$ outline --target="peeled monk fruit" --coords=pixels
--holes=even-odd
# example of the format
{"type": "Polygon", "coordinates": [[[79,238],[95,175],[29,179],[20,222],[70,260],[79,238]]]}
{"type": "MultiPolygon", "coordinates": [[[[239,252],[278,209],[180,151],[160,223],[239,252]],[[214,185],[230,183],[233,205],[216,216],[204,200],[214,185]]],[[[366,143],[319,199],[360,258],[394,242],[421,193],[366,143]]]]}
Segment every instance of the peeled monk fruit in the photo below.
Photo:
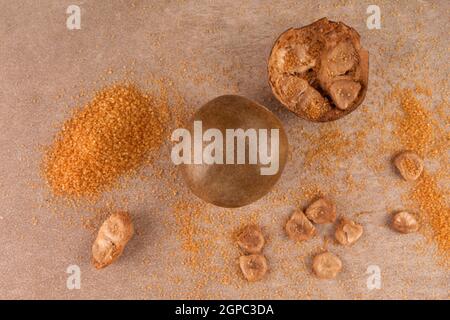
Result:
{"type": "Polygon", "coordinates": [[[250,204],[267,194],[277,181],[283,170],[287,159],[288,143],[286,134],[279,119],[265,107],[243,97],[232,95],[224,95],[216,98],[207,103],[196,112],[188,129],[176,129],[172,135],[172,141],[179,141],[172,149],[172,159],[175,164],[180,164],[183,176],[188,186],[194,194],[205,201],[221,207],[239,207],[250,204]]]}
{"type": "Polygon", "coordinates": [[[130,215],[126,212],[117,212],[110,215],[104,222],[100,228],[96,239],[92,247],[92,262],[97,269],[103,268],[114,262],[122,253],[126,245],[133,235],[134,229],[130,215]]]}
{"type": "Polygon", "coordinates": [[[359,34],[352,28],[341,22],[330,21],[325,17],[311,24],[298,29],[291,28],[283,33],[276,41],[272,49],[268,63],[269,82],[275,96],[282,104],[301,118],[312,121],[321,122],[336,120],[352,112],[361,104],[365,97],[368,84],[368,52],[361,46],[359,34]]]}

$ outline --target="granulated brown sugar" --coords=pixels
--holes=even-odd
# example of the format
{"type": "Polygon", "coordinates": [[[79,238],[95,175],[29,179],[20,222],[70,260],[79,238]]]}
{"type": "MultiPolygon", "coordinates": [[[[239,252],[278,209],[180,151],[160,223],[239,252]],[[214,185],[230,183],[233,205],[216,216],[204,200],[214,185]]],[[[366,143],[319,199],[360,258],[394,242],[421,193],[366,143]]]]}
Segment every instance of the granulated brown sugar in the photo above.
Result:
{"type": "Polygon", "coordinates": [[[447,260],[447,262],[450,262],[450,208],[446,202],[445,195],[438,186],[437,179],[428,173],[424,173],[412,190],[409,197],[417,203],[425,221],[429,224],[433,232],[432,236],[438,248],[447,260]]]}
{"type": "Polygon", "coordinates": [[[392,93],[400,99],[400,105],[403,112],[403,115],[397,119],[396,123],[397,127],[394,132],[405,149],[416,151],[419,155],[424,156],[431,143],[433,143],[433,125],[429,111],[423,107],[418,99],[414,95],[412,89],[405,89],[403,90],[397,89],[392,93]]]}
{"type": "Polygon", "coordinates": [[[93,197],[97,196],[103,191],[113,186],[121,175],[134,172],[146,161],[150,151],[158,149],[163,141],[164,123],[167,118],[167,105],[156,98],[140,92],[133,84],[118,84],[106,88],[98,92],[92,101],[75,111],[71,119],[65,122],[52,145],[45,154],[43,166],[44,175],[54,194],[78,197],[82,196],[93,197]]]}
{"type": "Polygon", "coordinates": [[[348,134],[334,124],[330,124],[329,126],[320,128],[318,133],[307,137],[306,138],[309,144],[306,150],[304,161],[305,166],[309,169],[317,169],[322,175],[331,176],[335,174],[339,169],[341,162],[349,159],[356,154],[361,154],[365,147],[365,141],[367,133],[367,130],[360,130],[348,134]],[[333,162],[333,166],[329,164],[333,162]]]}

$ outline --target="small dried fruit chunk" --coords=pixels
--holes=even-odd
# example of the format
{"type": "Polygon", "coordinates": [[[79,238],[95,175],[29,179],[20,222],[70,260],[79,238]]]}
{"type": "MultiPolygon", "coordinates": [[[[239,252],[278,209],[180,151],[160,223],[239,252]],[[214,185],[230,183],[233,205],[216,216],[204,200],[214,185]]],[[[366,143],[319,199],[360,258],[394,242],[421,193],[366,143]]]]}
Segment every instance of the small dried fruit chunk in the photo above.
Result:
{"type": "Polygon", "coordinates": [[[336,208],[333,202],[326,198],[320,198],[312,203],[306,210],[306,216],[315,223],[319,224],[323,224],[330,223],[334,222],[336,218],[336,208]]]}
{"type": "Polygon", "coordinates": [[[240,268],[244,276],[249,282],[253,282],[261,280],[267,272],[268,268],[266,259],[263,255],[259,254],[253,254],[251,255],[241,256],[239,259],[240,268]]]}
{"type": "Polygon", "coordinates": [[[393,228],[398,231],[402,233],[409,233],[416,232],[419,228],[419,224],[415,217],[411,214],[405,211],[401,211],[403,212],[396,213],[393,218],[392,223],[393,228]]]}
{"type": "Polygon", "coordinates": [[[245,252],[250,253],[260,253],[265,243],[265,239],[264,238],[261,230],[258,226],[254,225],[247,225],[242,229],[237,238],[237,243],[245,252]]]}
{"type": "Polygon", "coordinates": [[[358,63],[358,54],[356,50],[351,41],[342,41],[337,43],[335,47],[330,50],[327,54],[327,67],[330,75],[335,76],[343,75],[355,67],[358,63]]]}
{"type": "Polygon", "coordinates": [[[418,155],[413,152],[409,151],[405,151],[396,156],[394,163],[400,173],[405,180],[409,181],[413,181],[417,179],[421,174],[423,170],[423,161],[418,155]]]}
{"type": "Polygon", "coordinates": [[[330,94],[335,104],[339,109],[344,110],[348,109],[356,99],[359,93],[361,88],[361,84],[357,82],[349,80],[337,80],[331,84],[330,89],[330,94]]]}
{"type": "Polygon", "coordinates": [[[340,259],[335,255],[329,252],[326,252],[321,254],[317,255],[313,258],[313,271],[318,278],[325,279],[334,279],[339,273],[342,269],[342,263],[340,259]]]}
{"type": "Polygon", "coordinates": [[[315,228],[313,224],[309,221],[302,211],[298,210],[293,213],[293,214],[286,224],[286,231],[289,238],[295,241],[304,241],[309,239],[315,235],[315,228]]]}
{"type": "Polygon", "coordinates": [[[324,98],[317,90],[310,86],[308,86],[304,92],[299,96],[298,101],[295,106],[294,110],[300,109],[304,112],[307,112],[310,116],[314,120],[318,119],[332,109],[327,99],[324,98]]]}
{"type": "Polygon", "coordinates": [[[299,96],[300,98],[310,87],[307,81],[303,79],[296,77],[289,77],[280,79],[280,89],[286,99],[287,103],[294,103],[299,100],[299,96]]]}
{"type": "Polygon", "coordinates": [[[284,72],[289,74],[302,73],[306,71],[315,66],[316,61],[313,57],[308,54],[308,47],[304,45],[295,45],[294,47],[290,47],[282,48],[279,52],[279,68],[281,72],[284,72]]]}
{"type": "Polygon", "coordinates": [[[133,235],[134,229],[130,215],[126,212],[118,212],[110,215],[105,221],[100,228],[96,239],[92,247],[93,263],[96,268],[99,269],[103,268],[114,262],[122,253],[126,245],[133,235]]]}
{"type": "Polygon", "coordinates": [[[357,241],[361,237],[363,233],[363,227],[351,220],[346,218],[342,218],[336,229],[335,233],[335,237],[338,242],[343,245],[351,245],[357,241]]]}

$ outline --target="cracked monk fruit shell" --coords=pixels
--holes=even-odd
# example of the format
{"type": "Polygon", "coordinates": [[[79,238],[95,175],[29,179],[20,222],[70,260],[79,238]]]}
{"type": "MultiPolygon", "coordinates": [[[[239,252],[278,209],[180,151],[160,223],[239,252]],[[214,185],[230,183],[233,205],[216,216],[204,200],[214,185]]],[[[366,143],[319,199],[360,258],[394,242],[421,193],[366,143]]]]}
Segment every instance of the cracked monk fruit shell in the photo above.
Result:
{"type": "Polygon", "coordinates": [[[311,121],[324,122],[338,119],[355,110],[363,101],[367,92],[368,80],[368,51],[361,46],[359,34],[352,28],[341,22],[330,21],[325,17],[313,23],[298,29],[291,28],[279,36],[272,49],[268,63],[269,83],[276,98],[286,107],[300,117],[311,121]]]}

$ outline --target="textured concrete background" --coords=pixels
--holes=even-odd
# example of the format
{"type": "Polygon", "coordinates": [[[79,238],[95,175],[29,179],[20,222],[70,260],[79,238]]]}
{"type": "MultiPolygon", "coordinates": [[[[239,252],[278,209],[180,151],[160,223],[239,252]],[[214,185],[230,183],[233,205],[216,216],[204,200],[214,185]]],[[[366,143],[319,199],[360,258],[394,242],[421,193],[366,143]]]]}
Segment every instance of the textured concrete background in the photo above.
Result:
{"type": "Polygon", "coordinates": [[[388,147],[385,153],[379,153],[379,144],[394,139],[391,125],[385,118],[397,105],[383,100],[393,85],[406,86],[425,77],[434,93],[427,103],[431,109],[440,102],[439,92],[448,92],[448,44],[435,41],[448,39],[449,1],[84,1],[2,1],[0,5],[0,140],[0,299],[58,299],[258,298],[291,299],[326,298],[384,299],[397,298],[448,298],[449,271],[438,266],[432,243],[426,243],[422,235],[400,236],[386,226],[388,212],[408,206],[401,200],[408,187],[401,183],[388,163],[396,147],[388,147]],[[241,94],[267,106],[277,114],[286,126],[291,144],[291,158],[276,189],[265,198],[245,208],[226,210],[203,204],[188,192],[170,164],[168,144],[163,147],[158,161],[145,171],[148,178],[131,180],[127,189],[112,192],[93,210],[89,206],[73,208],[52,198],[38,174],[42,153],[40,146],[49,144],[58,124],[65,119],[72,107],[91,98],[94,89],[123,78],[125,73],[146,89],[152,89],[150,76],[170,79],[173,89],[184,98],[186,108],[193,110],[218,95],[229,93],[241,94]],[[360,32],[363,44],[370,52],[370,82],[366,100],[360,108],[344,119],[332,124],[312,124],[299,119],[282,109],[272,97],[267,81],[266,63],[273,41],[287,28],[308,24],[323,16],[349,24],[360,32]],[[287,240],[282,226],[293,206],[305,203],[307,197],[300,190],[312,183],[336,200],[339,213],[358,219],[365,227],[364,237],[352,249],[329,245],[343,260],[344,270],[336,281],[315,280],[309,271],[310,257],[323,243],[320,237],[304,245],[297,245],[287,240]],[[138,232],[117,263],[99,272],[90,265],[90,248],[99,222],[98,211],[103,212],[109,207],[130,209],[138,232]],[[317,169],[304,167],[304,155],[312,146],[302,137],[317,134],[327,126],[350,132],[366,128],[368,134],[363,147],[351,152],[352,156],[328,163],[334,173],[328,175],[317,169]],[[236,262],[239,255],[230,235],[241,223],[257,220],[264,228],[269,241],[265,250],[271,269],[265,281],[249,285],[241,279],[236,262]],[[65,8],[75,3],[82,8],[81,30],[67,30],[65,8]],[[366,26],[368,4],[379,4],[382,16],[382,30],[368,30],[366,26]],[[382,289],[369,291],[366,285],[368,265],[378,265],[382,273],[382,289]],[[66,289],[67,267],[76,264],[81,269],[81,290],[66,289]],[[350,172],[356,188],[343,187],[342,176],[350,172]],[[368,157],[382,165],[376,172],[367,162],[368,157]],[[419,56],[414,68],[405,58],[419,56]],[[377,121],[377,126],[368,125],[369,119],[377,121]],[[201,247],[196,250],[189,248],[193,243],[201,247]],[[189,205],[180,204],[180,199],[188,200],[189,205]],[[434,40],[432,51],[428,41],[434,40]]]}

